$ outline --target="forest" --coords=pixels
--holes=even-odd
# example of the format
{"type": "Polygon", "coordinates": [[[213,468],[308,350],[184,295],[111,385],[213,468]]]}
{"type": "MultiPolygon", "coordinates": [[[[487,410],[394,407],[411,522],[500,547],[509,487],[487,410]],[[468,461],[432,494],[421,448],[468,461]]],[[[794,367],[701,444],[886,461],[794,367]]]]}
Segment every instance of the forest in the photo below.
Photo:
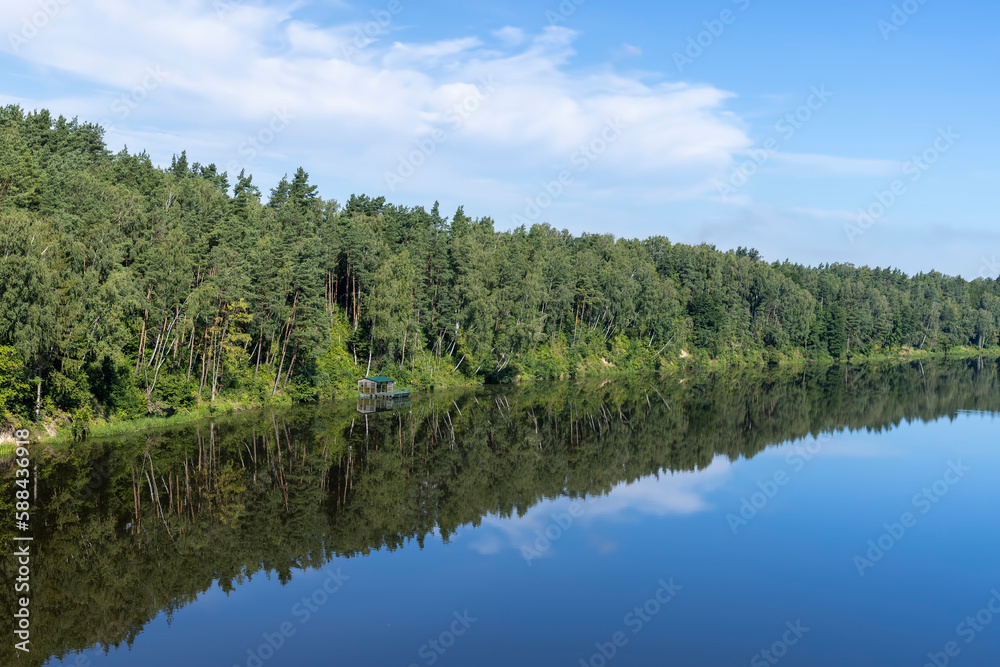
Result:
{"type": "Polygon", "coordinates": [[[264,193],[248,173],[228,174],[179,153],[168,168],[157,167],[146,152],[109,152],[101,126],[10,106],[0,109],[0,371],[0,426],[60,419],[82,434],[96,420],[115,422],[205,408],[297,402],[347,395],[364,373],[390,374],[400,383],[423,389],[534,378],[566,378],[604,372],[642,372],[693,364],[776,363],[793,360],[824,361],[996,346],[1000,321],[1000,278],[968,280],[933,272],[909,276],[898,270],[835,264],[812,266],[765,260],[755,249],[720,250],[713,246],[672,243],[665,235],[640,240],[562,231],[545,224],[500,231],[489,217],[470,218],[461,207],[448,218],[438,209],[389,203],[382,196],[352,195],[344,203],[322,198],[302,167],[264,193]]]}

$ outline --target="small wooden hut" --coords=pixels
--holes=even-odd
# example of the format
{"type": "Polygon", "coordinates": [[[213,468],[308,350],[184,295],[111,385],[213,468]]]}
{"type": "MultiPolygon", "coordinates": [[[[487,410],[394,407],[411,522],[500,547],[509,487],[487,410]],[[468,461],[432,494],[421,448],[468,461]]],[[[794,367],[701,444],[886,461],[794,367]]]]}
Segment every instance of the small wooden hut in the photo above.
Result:
{"type": "Polygon", "coordinates": [[[373,376],[360,379],[358,383],[358,390],[361,395],[366,396],[393,396],[395,392],[394,389],[395,382],[392,378],[381,376],[373,376]]]}

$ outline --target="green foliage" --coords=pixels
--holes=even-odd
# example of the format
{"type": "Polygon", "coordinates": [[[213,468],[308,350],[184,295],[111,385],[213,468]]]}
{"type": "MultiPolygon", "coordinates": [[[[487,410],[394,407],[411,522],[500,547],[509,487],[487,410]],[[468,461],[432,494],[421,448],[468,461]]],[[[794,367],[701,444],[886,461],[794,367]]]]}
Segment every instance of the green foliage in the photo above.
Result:
{"type": "Polygon", "coordinates": [[[372,339],[376,350],[383,356],[395,357],[403,348],[409,329],[415,274],[407,251],[403,250],[401,254],[389,258],[375,273],[370,297],[366,300],[365,314],[371,325],[372,339]]]}
{"type": "Polygon", "coordinates": [[[816,267],[764,261],[755,249],[724,252],[712,246],[675,244],[660,236],[641,241],[594,234],[573,235],[546,225],[497,231],[493,219],[469,217],[461,207],[448,219],[436,202],[430,209],[393,204],[382,197],[351,195],[345,206],[322,198],[302,166],[272,188],[266,204],[249,174],[221,174],[215,164],[192,162],[184,151],[163,170],[145,153],[107,153],[101,128],[41,111],[27,114],[17,107],[0,108],[0,345],[11,362],[0,361],[1,418],[23,417],[62,418],[90,405],[96,422],[195,411],[348,395],[369,367],[418,388],[646,371],[688,365],[732,365],[879,356],[891,350],[982,350],[1000,343],[1000,280],[963,280],[933,272],[909,277],[897,270],[833,264],[816,267]]]}
{"type": "Polygon", "coordinates": [[[94,414],[90,405],[83,405],[80,409],[76,410],[72,416],[71,423],[71,434],[74,440],[81,440],[86,439],[90,431],[90,428],[94,420],[94,414]]]}
{"type": "Polygon", "coordinates": [[[829,353],[837,360],[845,355],[848,340],[846,312],[844,308],[838,304],[834,304],[826,309],[824,322],[825,324],[825,339],[829,353]]]}
{"type": "Polygon", "coordinates": [[[43,175],[22,136],[23,119],[19,110],[9,107],[0,111],[0,208],[10,206],[26,208],[33,208],[38,205],[40,188],[43,180],[43,175]]]}
{"type": "Polygon", "coordinates": [[[689,305],[689,309],[693,323],[691,339],[694,345],[700,348],[706,348],[717,349],[716,338],[722,328],[725,316],[721,299],[716,295],[704,292],[693,299],[689,305]]]}
{"type": "Polygon", "coordinates": [[[108,417],[120,420],[134,419],[143,416],[147,413],[147,397],[138,387],[130,370],[127,366],[108,361],[102,368],[100,392],[105,399],[108,417]]]}
{"type": "Polygon", "coordinates": [[[197,398],[197,384],[191,380],[187,379],[180,375],[167,374],[160,378],[153,394],[154,399],[165,406],[173,408],[188,409],[194,406],[197,398]]]}
{"type": "Polygon", "coordinates": [[[0,425],[8,425],[15,420],[15,414],[23,414],[25,405],[29,399],[30,384],[26,381],[24,365],[15,347],[0,345],[0,425]]]}
{"type": "Polygon", "coordinates": [[[320,384],[327,396],[348,395],[356,389],[358,380],[365,370],[354,363],[352,354],[349,348],[352,333],[350,325],[344,313],[337,309],[334,315],[331,330],[331,342],[326,352],[318,359],[317,363],[320,374],[320,384]]]}

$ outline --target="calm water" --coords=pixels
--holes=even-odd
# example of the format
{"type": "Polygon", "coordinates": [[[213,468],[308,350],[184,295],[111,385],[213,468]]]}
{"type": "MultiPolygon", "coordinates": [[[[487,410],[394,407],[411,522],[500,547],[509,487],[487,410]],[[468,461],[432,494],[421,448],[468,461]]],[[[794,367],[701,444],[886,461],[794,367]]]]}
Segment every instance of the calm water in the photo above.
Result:
{"type": "MultiPolygon", "coordinates": [[[[1000,384],[996,360],[988,363],[762,374],[727,374],[678,382],[626,381],[433,394],[367,418],[346,403],[248,415],[157,433],[89,443],[46,463],[39,496],[37,559],[33,573],[34,650],[25,664],[259,667],[285,665],[616,665],[996,665],[1000,660],[1000,612],[1000,566],[1000,450],[997,439],[1000,384]]],[[[2,647],[0,663],[15,664],[9,645],[2,647]]],[[[10,585],[3,581],[4,605],[12,606],[10,585]]]]}

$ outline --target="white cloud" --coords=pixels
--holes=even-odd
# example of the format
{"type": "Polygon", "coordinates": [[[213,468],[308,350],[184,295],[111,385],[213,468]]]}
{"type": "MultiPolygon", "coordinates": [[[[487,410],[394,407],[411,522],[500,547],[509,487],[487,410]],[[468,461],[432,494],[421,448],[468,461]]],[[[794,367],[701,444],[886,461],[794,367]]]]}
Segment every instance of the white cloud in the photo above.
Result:
{"type": "MultiPolygon", "coordinates": [[[[595,521],[623,521],[632,513],[660,516],[685,516],[712,509],[705,496],[721,487],[730,479],[732,463],[724,457],[717,457],[706,469],[692,472],[665,473],[658,476],[648,476],[630,483],[619,484],[606,495],[580,500],[573,500],[564,497],[540,503],[529,509],[523,516],[505,518],[490,516],[483,518],[482,525],[493,528],[493,532],[484,532],[481,527],[470,534],[477,536],[469,547],[485,555],[499,552],[502,546],[519,550],[523,547],[534,545],[538,536],[555,523],[554,515],[560,515],[565,523],[567,516],[575,517],[569,526],[559,529],[566,532],[579,531],[587,536],[588,542],[599,552],[609,552],[615,546],[595,533],[595,521]],[[498,538],[499,534],[506,538],[501,542],[498,538]]],[[[538,556],[552,555],[558,548],[558,537],[551,551],[547,550],[538,556]]]]}
{"type": "Polygon", "coordinates": [[[617,59],[629,58],[634,57],[638,57],[642,55],[642,48],[625,43],[621,47],[612,51],[612,55],[617,59]]]}
{"type": "Polygon", "coordinates": [[[629,510],[659,516],[691,514],[711,509],[705,497],[707,493],[723,486],[731,474],[732,463],[725,457],[717,457],[709,466],[700,471],[667,473],[654,477],[646,477],[632,483],[618,485],[605,497],[596,499],[594,507],[587,510],[587,516],[598,516],[617,517],[629,510]]]}
{"type": "MultiPolygon", "coordinates": [[[[573,153],[596,142],[608,122],[617,119],[628,128],[578,179],[581,196],[588,182],[601,182],[607,193],[642,181],[697,198],[712,175],[731,163],[734,154],[751,146],[741,122],[724,108],[732,94],[708,85],[656,84],[604,70],[573,69],[575,31],[553,26],[533,36],[510,26],[492,33],[504,48],[490,51],[476,35],[428,43],[378,40],[370,44],[357,24],[319,25],[296,19],[293,5],[264,5],[232,2],[233,9],[218,13],[211,2],[191,0],[73,0],[18,52],[28,65],[58,72],[80,82],[72,100],[39,97],[26,102],[30,106],[51,106],[56,113],[115,123],[108,143],[146,149],[162,164],[182,148],[205,150],[191,159],[222,164],[233,158],[245,161],[260,183],[303,164],[318,181],[357,191],[386,193],[385,175],[436,130],[447,137],[399,189],[398,201],[456,197],[487,207],[531,194],[542,181],[571,166],[573,153]],[[140,83],[151,66],[170,75],[123,117],[112,105],[140,83]],[[264,131],[276,109],[294,114],[294,123],[250,159],[244,141],[264,131]],[[497,82],[496,91],[459,122],[448,112],[483,86],[484,79],[497,82]]],[[[16,0],[0,9],[0,31],[14,30],[33,3],[16,0]]],[[[570,193],[559,207],[582,201],[570,193]]]]}
{"type": "Polygon", "coordinates": [[[399,68],[408,66],[435,65],[449,57],[462,54],[483,44],[479,39],[470,37],[443,41],[427,44],[413,45],[396,42],[386,55],[383,62],[387,68],[395,67],[399,68]]]}
{"type": "MultiPolygon", "coordinates": [[[[763,167],[752,185],[720,203],[713,181],[728,178],[752,145],[747,136],[767,114],[733,114],[734,94],[709,84],[673,83],[672,67],[660,72],[615,70],[620,59],[639,55],[638,47],[624,43],[603,62],[582,67],[573,49],[588,38],[560,26],[533,32],[509,25],[490,32],[446,34],[427,44],[411,37],[423,29],[405,1],[402,14],[373,16],[364,8],[344,20],[343,0],[52,0],[7,0],[0,4],[0,52],[6,51],[7,86],[0,100],[113,126],[106,138],[112,149],[146,150],[162,166],[184,148],[193,161],[245,165],[265,192],[284,174],[304,165],[324,196],[342,198],[354,191],[385,195],[407,206],[440,200],[446,212],[463,203],[470,215],[489,215],[506,228],[560,171],[570,170],[574,182],[536,218],[573,231],[608,231],[631,236],[666,234],[676,241],[756,246],[769,256],[814,263],[834,260],[899,265],[911,271],[934,268],[977,276],[985,222],[970,223],[965,234],[954,231],[954,190],[923,189],[856,245],[846,243],[841,222],[900,171],[899,162],[807,153],[779,153],[763,167]],[[618,119],[628,128],[582,171],[572,161],[579,150],[598,139],[608,120],[618,119]],[[436,133],[439,138],[414,174],[391,191],[385,179],[436,133]],[[497,90],[456,124],[453,109],[492,76],[497,90]],[[121,104],[156,66],[170,75],[123,114],[121,104]],[[288,110],[295,120],[277,136],[270,136],[269,124],[276,111],[288,110]],[[249,151],[249,140],[263,137],[269,140],[249,151]],[[853,178],[879,179],[875,184],[851,184],[853,178]],[[949,206],[925,206],[934,195],[949,206]],[[901,228],[921,231],[900,236],[901,228]]],[[[981,169],[955,183],[980,193],[998,172],[981,169]]],[[[799,93],[755,91],[754,98],[785,109],[799,93]]],[[[962,218],[976,219],[976,195],[959,198],[968,210],[962,218]]]]}
{"type": "Polygon", "coordinates": [[[526,37],[524,30],[514,27],[508,26],[498,30],[493,31],[492,35],[508,46],[517,46],[521,44],[525,41],[526,37]]]}

